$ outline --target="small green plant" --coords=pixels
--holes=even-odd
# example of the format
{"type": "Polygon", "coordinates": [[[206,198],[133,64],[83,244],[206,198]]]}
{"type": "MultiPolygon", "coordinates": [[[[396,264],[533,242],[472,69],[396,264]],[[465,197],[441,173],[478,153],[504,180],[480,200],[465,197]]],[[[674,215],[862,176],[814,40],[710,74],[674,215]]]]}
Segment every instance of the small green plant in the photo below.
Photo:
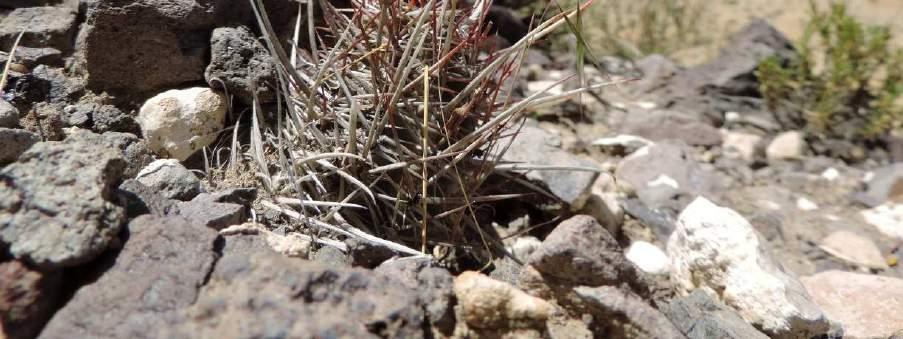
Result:
{"type": "Polygon", "coordinates": [[[847,13],[845,4],[833,3],[828,11],[820,11],[811,0],[812,17],[798,46],[799,54],[797,58],[785,62],[775,57],[764,60],[758,67],[757,75],[760,81],[760,89],[771,111],[782,113],[777,115],[784,128],[803,128],[812,136],[818,139],[872,140],[899,126],[903,117],[903,108],[899,100],[903,91],[903,51],[890,47],[891,33],[887,27],[865,26],[847,13]]]}

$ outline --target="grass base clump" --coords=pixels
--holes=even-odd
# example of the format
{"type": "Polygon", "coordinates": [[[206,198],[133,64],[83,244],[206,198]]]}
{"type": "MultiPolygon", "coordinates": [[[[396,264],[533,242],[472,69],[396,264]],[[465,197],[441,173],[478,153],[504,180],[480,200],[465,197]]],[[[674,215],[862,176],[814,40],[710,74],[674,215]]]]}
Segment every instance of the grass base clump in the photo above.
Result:
{"type": "Polygon", "coordinates": [[[800,56],[784,65],[776,58],[767,59],[760,64],[757,71],[762,93],[770,109],[774,112],[785,129],[804,128],[814,140],[836,139],[856,142],[876,140],[903,123],[903,105],[899,102],[903,91],[903,51],[890,47],[891,33],[887,27],[868,27],[847,14],[845,5],[841,3],[832,4],[829,11],[819,11],[814,3],[810,1],[813,13],[798,47],[800,56]]]}
{"type": "Polygon", "coordinates": [[[339,8],[325,1],[305,4],[307,23],[300,22],[292,46],[307,46],[307,50],[285,49],[272,31],[265,12],[256,12],[271,53],[278,61],[280,104],[275,118],[265,119],[256,101],[252,118],[248,157],[256,164],[258,178],[267,193],[262,205],[295,220],[300,227],[338,238],[354,238],[410,255],[467,251],[484,260],[500,246],[487,220],[488,204],[522,195],[500,193],[499,184],[490,185],[501,170],[496,165],[529,108],[583,92],[586,88],[551,97],[540,98],[540,94],[515,102],[503,83],[516,74],[528,46],[575,15],[577,10],[562,13],[541,24],[509,48],[487,54],[481,47],[489,31],[482,22],[490,4],[482,0],[471,6],[457,0],[409,2],[351,0],[339,8]]]}

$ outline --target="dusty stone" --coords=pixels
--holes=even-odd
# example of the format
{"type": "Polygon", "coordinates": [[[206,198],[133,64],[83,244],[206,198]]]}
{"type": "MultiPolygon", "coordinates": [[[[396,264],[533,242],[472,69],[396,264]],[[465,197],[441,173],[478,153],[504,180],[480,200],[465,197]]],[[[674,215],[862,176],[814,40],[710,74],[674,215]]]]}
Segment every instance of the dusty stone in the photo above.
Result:
{"type": "Polygon", "coordinates": [[[126,212],[129,218],[133,218],[145,214],[151,214],[155,216],[160,216],[177,215],[179,212],[178,205],[178,201],[166,198],[161,195],[155,190],[148,187],[133,179],[129,179],[124,181],[118,188],[119,194],[125,201],[126,212]]]}
{"type": "Polygon", "coordinates": [[[691,146],[714,146],[722,144],[722,137],[718,129],[697,118],[686,115],[679,112],[663,110],[631,110],[627,116],[627,120],[622,128],[625,133],[640,136],[656,142],[667,140],[679,140],[691,146]]]}
{"type": "Polygon", "coordinates": [[[50,47],[65,51],[72,50],[71,42],[77,27],[76,12],[70,8],[60,7],[45,6],[41,7],[29,7],[13,9],[0,23],[0,50],[9,51],[14,43],[16,38],[20,32],[25,31],[20,42],[20,46],[35,47],[50,47]]]}
{"type": "Polygon", "coordinates": [[[594,218],[584,215],[578,215],[564,221],[551,232],[529,259],[528,264],[544,274],[578,285],[596,286],[605,285],[614,285],[626,282],[636,281],[637,275],[636,267],[624,257],[620,247],[615,240],[594,218]]]}
{"type": "Polygon", "coordinates": [[[200,180],[190,171],[175,159],[159,159],[149,164],[140,171],[134,179],[148,187],[155,190],[165,198],[181,200],[185,201],[190,200],[199,194],[201,189],[200,184],[200,180]]]}
{"type": "Polygon", "coordinates": [[[165,338],[161,331],[182,321],[178,311],[191,305],[198,297],[199,290],[216,261],[215,242],[218,236],[215,231],[179,218],[161,218],[144,216],[131,221],[128,226],[131,235],[110,269],[94,282],[79,289],[68,303],[54,315],[38,338],[165,338]]]}
{"type": "Polygon", "coordinates": [[[192,154],[213,142],[224,125],[226,106],[227,102],[225,96],[208,88],[196,87],[183,90],[172,90],[161,93],[148,100],[141,108],[137,120],[148,143],[149,149],[161,156],[170,157],[183,161],[192,154]]]}
{"type": "Polygon", "coordinates": [[[123,209],[115,204],[115,188],[119,182],[125,163],[117,149],[103,145],[74,140],[65,142],[45,142],[37,143],[19,157],[18,161],[0,170],[0,241],[9,248],[9,252],[15,257],[43,268],[55,268],[75,266],[89,261],[102,252],[118,233],[125,217],[123,209]]]}
{"type": "MultiPolygon", "coordinates": [[[[27,68],[33,68],[41,64],[50,66],[59,67],[63,67],[63,52],[56,48],[50,47],[30,47],[20,46],[16,48],[15,54],[15,58],[18,63],[27,68]]],[[[8,57],[8,53],[4,52],[0,54],[4,60],[8,57]]]]}
{"type": "Polygon", "coordinates": [[[725,155],[731,157],[738,158],[750,163],[756,160],[759,148],[759,145],[762,140],[761,136],[754,134],[731,131],[726,131],[724,134],[722,146],[725,155]]]}
{"type": "Polygon", "coordinates": [[[855,197],[857,201],[861,202],[869,207],[875,207],[889,201],[892,202],[903,203],[903,163],[896,163],[879,168],[872,172],[873,174],[871,178],[866,184],[867,188],[865,191],[857,193],[855,197]]]}
{"type": "Polygon", "coordinates": [[[79,131],[68,134],[67,139],[78,140],[89,143],[102,143],[119,150],[127,164],[123,171],[123,177],[132,178],[136,176],[140,170],[152,162],[153,158],[150,154],[145,141],[130,133],[112,132],[106,132],[102,134],[97,134],[84,130],[79,131]]]}
{"type": "Polygon", "coordinates": [[[806,144],[803,133],[798,131],[788,131],[778,135],[770,142],[765,151],[767,159],[770,161],[781,160],[792,160],[802,158],[806,149],[806,144]]]}
{"type": "Polygon", "coordinates": [[[202,225],[218,230],[234,225],[240,224],[247,219],[247,214],[246,207],[238,204],[213,202],[201,199],[197,199],[191,201],[178,203],[178,214],[194,223],[202,225]]]}
{"type": "Polygon", "coordinates": [[[275,251],[289,257],[295,257],[305,259],[307,259],[311,248],[311,243],[309,240],[302,237],[298,233],[293,233],[283,236],[268,231],[265,236],[267,245],[275,251]]]}
{"type": "Polygon", "coordinates": [[[877,246],[869,239],[848,231],[838,231],[832,233],[821,241],[819,248],[832,255],[840,259],[853,264],[875,269],[887,269],[888,267],[883,256],[877,246]]]}
{"type": "Polygon", "coordinates": [[[3,164],[15,161],[18,157],[33,145],[40,141],[39,135],[24,130],[18,129],[0,128],[0,145],[4,145],[0,150],[0,164],[3,164]]]}
{"type": "Polygon", "coordinates": [[[433,267],[431,259],[419,258],[400,258],[387,260],[374,270],[378,273],[397,279],[412,291],[416,291],[421,300],[427,318],[435,334],[450,335],[455,328],[455,314],[452,306],[455,299],[453,288],[454,277],[445,268],[433,267]]]}
{"type": "Polygon", "coordinates": [[[590,326],[595,337],[626,338],[684,338],[680,331],[673,325],[667,317],[644,301],[638,296],[629,291],[625,291],[613,286],[601,286],[597,287],[579,287],[575,288],[576,295],[588,306],[592,319],[590,326]]]}
{"type": "Polygon", "coordinates": [[[903,313],[899,312],[903,305],[903,280],[895,278],[838,271],[825,271],[812,276],[800,278],[812,297],[822,308],[831,319],[843,323],[844,338],[886,338],[903,329],[903,313]]]}
{"type": "Polygon", "coordinates": [[[506,283],[494,280],[477,272],[467,271],[458,276],[454,283],[454,290],[462,310],[463,320],[471,327],[479,329],[514,328],[542,328],[553,311],[553,306],[544,300],[532,296],[506,283]]]}
{"type": "Polygon", "coordinates": [[[767,339],[768,337],[743,320],[735,311],[717,300],[713,299],[709,294],[701,290],[695,290],[688,295],[673,299],[670,303],[662,308],[663,311],[676,327],[689,338],[694,339],[722,338],[739,339],[767,339]]]}
{"type": "Polygon", "coordinates": [[[718,298],[738,311],[743,318],[770,336],[781,338],[811,337],[826,334],[830,329],[831,324],[818,306],[812,301],[799,281],[788,274],[772,259],[769,251],[749,222],[733,210],[718,206],[701,197],[690,204],[679,216],[676,229],[669,240],[667,250],[671,262],[672,278],[679,292],[686,294],[698,288],[718,298]]]}
{"type": "Polygon", "coordinates": [[[626,134],[620,134],[612,137],[598,138],[590,144],[594,146],[599,146],[608,151],[615,154],[628,154],[632,153],[638,149],[653,144],[654,142],[645,138],[638,136],[626,134]]]}
{"type": "Polygon", "coordinates": [[[253,102],[255,95],[261,103],[267,103],[275,100],[275,93],[269,86],[275,86],[276,73],[274,61],[270,58],[269,53],[248,28],[243,26],[233,28],[228,26],[214,29],[211,39],[211,60],[205,71],[204,76],[208,84],[213,88],[220,89],[225,86],[229,93],[234,95],[242,102],[249,105],[253,102]]]}
{"type": "Polygon", "coordinates": [[[0,128],[12,128],[17,127],[19,118],[19,113],[18,109],[11,104],[5,100],[0,99],[0,128]]]}
{"type": "Polygon", "coordinates": [[[216,337],[223,333],[245,338],[278,336],[294,338],[329,337],[402,337],[423,338],[424,313],[417,296],[397,280],[368,270],[331,267],[315,262],[288,258],[272,252],[260,252],[249,255],[232,255],[221,258],[195,303],[179,315],[185,320],[181,325],[162,330],[166,337],[216,337]]]}
{"type": "MultiPolygon", "coordinates": [[[[577,157],[562,149],[554,144],[552,134],[538,127],[526,125],[522,128],[503,158],[508,161],[520,162],[530,165],[542,165],[580,167],[593,169],[598,167],[595,163],[577,157]]],[[[578,209],[584,205],[590,194],[591,186],[599,173],[584,171],[569,171],[551,170],[549,171],[532,171],[528,173],[527,177],[545,184],[553,194],[560,198],[574,209],[578,209]]]]}
{"type": "Polygon", "coordinates": [[[625,158],[618,164],[615,175],[619,181],[629,184],[635,191],[640,200],[648,207],[654,209],[666,207],[679,210],[693,197],[700,195],[708,195],[720,186],[720,181],[711,173],[704,170],[692,160],[692,155],[683,143],[661,142],[654,145],[642,148],[625,158]]]}
{"type": "Polygon", "coordinates": [[[0,262],[0,337],[14,339],[32,338],[39,332],[54,310],[62,283],[62,272],[42,272],[31,269],[20,261],[12,260],[10,261],[0,262]]]}

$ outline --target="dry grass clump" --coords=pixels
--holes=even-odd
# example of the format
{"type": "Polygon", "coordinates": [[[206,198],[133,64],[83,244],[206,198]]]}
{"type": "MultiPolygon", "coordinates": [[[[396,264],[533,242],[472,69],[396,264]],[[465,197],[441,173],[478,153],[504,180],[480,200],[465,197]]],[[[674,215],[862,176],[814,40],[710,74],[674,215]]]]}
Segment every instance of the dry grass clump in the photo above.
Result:
{"type": "Polygon", "coordinates": [[[487,194],[500,189],[486,184],[500,169],[496,166],[526,110],[589,90],[584,88],[555,97],[537,95],[515,102],[504,82],[516,75],[527,46],[576,15],[576,9],[554,16],[507,49],[487,53],[481,48],[489,30],[483,23],[490,2],[478,1],[472,7],[456,0],[416,2],[352,0],[339,8],[326,1],[306,4],[307,24],[300,22],[293,43],[307,48],[286,51],[276,38],[264,12],[257,11],[271,54],[279,60],[280,112],[267,120],[256,102],[253,112],[249,155],[256,164],[258,178],[269,195],[263,205],[297,221],[307,229],[322,231],[339,238],[355,238],[409,255],[438,252],[435,247],[486,253],[500,243],[486,230],[483,205],[520,196],[516,194],[487,194]]]}

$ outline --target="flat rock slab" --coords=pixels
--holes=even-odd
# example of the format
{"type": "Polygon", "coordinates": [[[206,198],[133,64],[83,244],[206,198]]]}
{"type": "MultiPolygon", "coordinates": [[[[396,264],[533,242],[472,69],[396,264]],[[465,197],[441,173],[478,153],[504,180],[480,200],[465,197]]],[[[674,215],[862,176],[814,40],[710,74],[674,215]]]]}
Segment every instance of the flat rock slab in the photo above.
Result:
{"type": "Polygon", "coordinates": [[[701,290],[695,290],[687,296],[674,298],[669,304],[663,307],[663,311],[668,317],[688,338],[695,339],[724,338],[737,339],[768,339],[766,335],[760,332],[744,320],[732,309],[701,290]]]}
{"type": "Polygon", "coordinates": [[[0,170],[0,240],[14,257],[46,269],[69,267],[85,263],[100,254],[118,233],[125,218],[123,208],[114,204],[115,198],[114,190],[126,165],[119,150],[104,145],[75,140],[64,142],[45,142],[37,143],[19,157],[18,161],[0,170]]]}
{"type": "Polygon", "coordinates": [[[613,286],[587,287],[583,286],[575,288],[575,293],[588,307],[589,311],[593,316],[593,320],[590,326],[596,337],[622,338],[685,338],[682,334],[666,316],[638,296],[629,291],[625,291],[613,286]]]}
{"type": "Polygon", "coordinates": [[[675,205],[675,201],[684,201],[683,204],[688,203],[690,198],[699,195],[707,195],[718,187],[718,178],[711,173],[704,170],[692,159],[692,155],[686,145],[681,142],[668,141],[641,148],[625,158],[619,163],[615,172],[617,179],[630,184],[636,192],[642,202],[653,209],[668,207],[678,210],[682,209],[681,203],[675,205]]]}
{"type": "Polygon", "coordinates": [[[801,278],[802,282],[815,302],[819,304],[830,318],[843,324],[845,338],[888,338],[903,329],[903,280],[894,278],[839,271],[826,271],[815,275],[801,278]]]}
{"type": "Polygon", "coordinates": [[[869,239],[848,231],[839,231],[831,234],[820,242],[819,248],[832,255],[844,261],[869,268],[880,269],[887,269],[888,267],[883,256],[877,246],[869,239]]]}
{"type": "Polygon", "coordinates": [[[79,289],[68,303],[54,315],[38,338],[168,338],[161,331],[181,321],[178,311],[191,305],[198,298],[198,291],[212,269],[216,259],[215,242],[218,236],[216,231],[180,218],[159,218],[143,216],[132,221],[128,226],[131,236],[109,270],[94,282],[79,289]]]}
{"type": "Polygon", "coordinates": [[[30,47],[50,47],[64,51],[71,50],[72,42],[77,26],[76,17],[77,13],[70,8],[45,6],[43,7],[29,7],[16,9],[9,13],[0,23],[0,50],[9,51],[19,33],[24,31],[20,45],[30,47]]]}

